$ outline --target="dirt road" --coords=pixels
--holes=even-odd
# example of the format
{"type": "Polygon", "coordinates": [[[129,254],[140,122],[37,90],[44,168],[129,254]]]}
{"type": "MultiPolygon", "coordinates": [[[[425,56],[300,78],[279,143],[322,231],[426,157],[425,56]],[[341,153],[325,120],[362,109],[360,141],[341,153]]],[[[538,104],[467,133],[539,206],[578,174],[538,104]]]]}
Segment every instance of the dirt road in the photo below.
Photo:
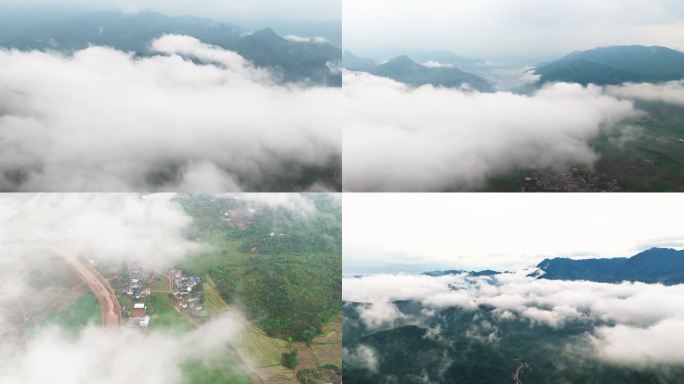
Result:
{"type": "Polygon", "coordinates": [[[108,282],[102,276],[99,272],[88,263],[77,259],[69,258],[64,258],[67,262],[89,287],[92,292],[96,297],[100,305],[103,326],[108,327],[117,327],[121,322],[121,307],[115,294],[108,282]]]}

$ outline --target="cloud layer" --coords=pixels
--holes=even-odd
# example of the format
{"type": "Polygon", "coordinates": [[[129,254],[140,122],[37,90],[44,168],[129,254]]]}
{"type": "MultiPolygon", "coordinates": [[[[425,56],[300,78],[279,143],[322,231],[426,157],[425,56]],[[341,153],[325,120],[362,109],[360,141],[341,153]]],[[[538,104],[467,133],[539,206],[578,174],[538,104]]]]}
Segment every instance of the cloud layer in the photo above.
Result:
{"type": "MultiPolygon", "coordinates": [[[[68,384],[109,384],[141,381],[152,384],[180,383],[183,376],[182,363],[192,360],[199,364],[212,361],[226,348],[226,344],[238,337],[245,323],[243,318],[237,313],[228,313],[187,334],[179,335],[155,332],[147,333],[124,327],[112,329],[97,327],[85,328],[78,337],[74,338],[55,328],[45,330],[23,345],[4,342],[0,345],[0,384],[37,384],[41,383],[68,384]]],[[[229,364],[238,372],[241,368],[236,362],[223,359],[220,364],[229,364]]]]}
{"type": "Polygon", "coordinates": [[[0,169],[0,191],[94,191],[191,190],[220,191],[281,189],[333,188],[330,177],[319,179],[307,174],[313,170],[336,173],[340,154],[339,108],[341,93],[340,89],[287,87],[275,84],[270,73],[256,68],[237,54],[184,36],[167,35],[153,42],[152,47],[162,55],[142,58],[104,47],[91,47],[68,56],[47,52],[0,51],[0,169]]]}
{"type": "Polygon", "coordinates": [[[650,83],[628,83],[617,86],[610,86],[606,87],[607,93],[618,97],[651,102],[658,102],[676,105],[680,106],[684,106],[684,80],[656,84],[650,83]]]}
{"type": "Polygon", "coordinates": [[[505,92],[482,93],[425,86],[415,89],[388,79],[360,73],[346,72],[344,78],[345,107],[343,137],[344,144],[343,179],[345,191],[438,191],[450,189],[464,190],[481,188],[488,178],[518,168],[561,167],[577,163],[591,165],[598,157],[587,143],[602,128],[637,115],[632,102],[605,95],[600,87],[561,83],[548,85],[529,96],[505,92]]]}
{"type": "Polygon", "coordinates": [[[585,337],[595,348],[596,357],[612,362],[643,365],[652,364],[684,364],[684,356],[680,353],[682,342],[680,335],[684,333],[684,285],[672,286],[636,283],[609,284],[580,281],[565,281],[535,280],[520,273],[500,275],[495,279],[469,277],[465,275],[436,277],[409,275],[374,275],[358,278],[345,278],[343,282],[343,299],[347,302],[366,303],[358,308],[360,318],[367,327],[374,329],[390,327],[402,316],[393,302],[399,300],[412,300],[422,303],[428,310],[455,307],[472,310],[484,305],[495,307],[495,314],[502,320],[517,318],[554,327],[562,327],[566,322],[576,320],[594,320],[613,325],[601,325],[585,337]]]}
{"type": "Polygon", "coordinates": [[[184,239],[183,235],[192,219],[185,214],[180,206],[171,200],[169,195],[143,197],[133,194],[3,194],[0,199],[0,262],[11,264],[29,255],[55,255],[61,257],[82,257],[109,262],[137,261],[153,267],[164,267],[185,256],[186,252],[197,245],[184,239]]]}

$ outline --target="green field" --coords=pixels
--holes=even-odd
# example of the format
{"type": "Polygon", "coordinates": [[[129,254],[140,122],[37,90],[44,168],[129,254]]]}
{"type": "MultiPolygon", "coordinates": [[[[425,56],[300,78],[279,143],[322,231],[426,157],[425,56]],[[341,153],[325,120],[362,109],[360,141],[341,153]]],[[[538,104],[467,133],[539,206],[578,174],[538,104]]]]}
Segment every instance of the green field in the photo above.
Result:
{"type": "Polygon", "coordinates": [[[150,283],[150,289],[153,291],[159,291],[168,292],[169,290],[169,283],[168,279],[166,275],[159,274],[155,274],[152,279],[154,280],[150,283]]]}
{"type": "Polygon", "coordinates": [[[99,303],[93,294],[88,291],[79,297],[67,307],[58,311],[48,315],[32,327],[31,332],[32,333],[50,326],[57,326],[65,330],[70,334],[77,335],[81,329],[89,325],[101,325],[101,313],[99,303]]]}
{"type": "Polygon", "coordinates": [[[185,318],[174,309],[174,299],[172,295],[168,293],[153,293],[143,300],[147,306],[150,317],[150,322],[149,326],[150,330],[163,330],[169,332],[178,332],[180,333],[190,331],[192,327],[185,318]]]}

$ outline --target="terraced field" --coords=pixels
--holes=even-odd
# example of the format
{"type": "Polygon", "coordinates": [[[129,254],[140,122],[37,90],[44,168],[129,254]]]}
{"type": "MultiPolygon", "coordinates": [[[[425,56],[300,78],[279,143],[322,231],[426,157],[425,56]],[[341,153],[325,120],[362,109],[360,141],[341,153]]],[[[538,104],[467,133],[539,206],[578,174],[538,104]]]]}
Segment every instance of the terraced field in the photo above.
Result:
{"type": "MultiPolygon", "coordinates": [[[[269,337],[256,326],[248,323],[241,336],[231,345],[237,352],[250,366],[260,381],[266,383],[296,383],[293,371],[280,365],[281,354],[288,351],[286,341],[269,337]]],[[[228,310],[229,306],[220,295],[211,276],[205,275],[203,287],[205,294],[205,307],[212,318],[228,310]]]]}
{"type": "Polygon", "coordinates": [[[211,317],[215,317],[228,309],[228,305],[225,301],[220,295],[217,289],[214,281],[211,276],[207,274],[203,282],[203,289],[205,293],[205,299],[204,306],[207,311],[211,317]]]}
{"type": "Polygon", "coordinates": [[[342,353],[341,355],[342,335],[342,319],[341,315],[335,319],[324,327],[323,330],[322,335],[314,338],[311,344],[311,348],[319,366],[331,364],[341,368],[342,353]]]}
{"type": "Polygon", "coordinates": [[[340,316],[324,326],[322,334],[314,338],[309,346],[301,342],[291,343],[298,349],[299,361],[295,371],[298,373],[302,370],[307,370],[318,371],[327,366],[334,366],[340,368],[342,364],[341,337],[342,321],[342,317],[340,316]]]}

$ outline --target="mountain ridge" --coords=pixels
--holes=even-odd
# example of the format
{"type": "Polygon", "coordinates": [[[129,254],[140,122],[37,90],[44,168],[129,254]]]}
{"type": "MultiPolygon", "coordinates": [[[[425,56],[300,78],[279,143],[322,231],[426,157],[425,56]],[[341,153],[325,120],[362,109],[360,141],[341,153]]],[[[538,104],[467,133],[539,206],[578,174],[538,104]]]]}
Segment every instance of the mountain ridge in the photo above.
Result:
{"type": "Polygon", "coordinates": [[[431,85],[452,88],[461,88],[467,85],[473,89],[485,92],[493,91],[493,85],[487,80],[477,75],[462,70],[454,66],[442,67],[428,67],[415,61],[407,55],[403,54],[395,57],[384,63],[375,63],[370,59],[360,57],[346,50],[343,57],[343,64],[347,69],[365,72],[378,76],[390,78],[411,86],[431,85]]]}
{"type": "Polygon", "coordinates": [[[578,260],[567,258],[550,258],[545,259],[537,265],[538,270],[529,275],[539,279],[560,280],[585,280],[598,282],[617,283],[625,281],[651,283],[660,283],[666,285],[684,284],[684,250],[677,250],[670,248],[663,248],[653,247],[630,257],[582,259],[578,260]]]}
{"type": "Polygon", "coordinates": [[[341,74],[331,72],[329,64],[333,62],[341,62],[342,54],[341,49],[329,43],[322,42],[290,41],[277,34],[272,28],[263,28],[250,33],[238,26],[209,19],[187,16],[169,16],[156,12],[147,10],[130,14],[112,11],[101,11],[85,13],[73,17],[43,21],[37,24],[24,27],[20,30],[0,34],[0,47],[15,48],[22,50],[55,50],[68,53],[94,45],[102,45],[143,56],[153,55],[149,48],[150,42],[163,34],[180,34],[195,37],[203,42],[234,51],[260,67],[275,68],[285,82],[309,83],[316,85],[341,86],[341,74]]]}
{"type": "Polygon", "coordinates": [[[676,50],[661,46],[626,45],[598,47],[581,51],[574,51],[554,61],[539,65],[534,69],[535,73],[541,76],[539,83],[562,81],[575,82],[585,85],[591,83],[599,85],[610,85],[628,82],[659,82],[675,80],[684,78],[684,53],[676,50]]]}

